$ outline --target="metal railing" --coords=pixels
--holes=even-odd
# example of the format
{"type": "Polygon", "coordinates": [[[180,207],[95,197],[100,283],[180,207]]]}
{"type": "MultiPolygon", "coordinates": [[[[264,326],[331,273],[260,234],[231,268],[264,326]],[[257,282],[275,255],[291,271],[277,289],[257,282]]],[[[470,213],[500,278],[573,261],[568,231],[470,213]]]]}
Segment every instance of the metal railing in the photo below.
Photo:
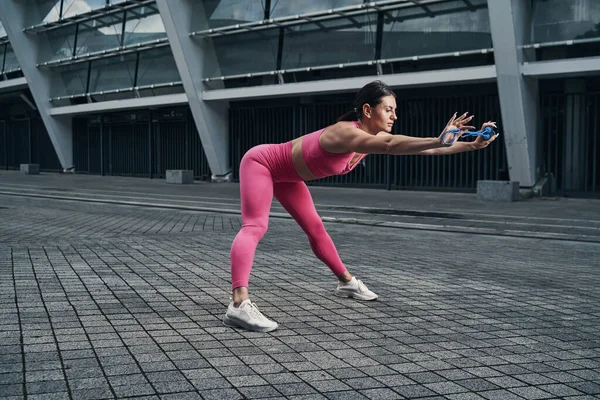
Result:
{"type": "Polygon", "coordinates": [[[555,47],[568,46],[580,44],[595,43],[600,42],[600,37],[596,37],[592,38],[575,39],[547,42],[532,43],[521,46],[521,48],[526,49],[535,49],[549,47],[555,47]]]}
{"type": "Polygon", "coordinates": [[[479,54],[483,55],[493,53],[493,48],[482,48],[472,50],[456,51],[441,53],[417,55],[362,61],[343,63],[324,65],[317,65],[308,67],[284,69],[240,74],[228,75],[216,77],[204,78],[204,82],[224,81],[226,80],[250,78],[265,76],[278,76],[280,84],[285,81],[283,75],[301,72],[307,72],[323,70],[328,70],[348,68],[364,66],[376,66],[375,72],[379,72],[380,75],[385,73],[380,68],[385,64],[409,62],[455,57],[459,57],[479,54]]]}
{"type": "Polygon", "coordinates": [[[97,96],[104,96],[112,94],[126,93],[130,93],[132,98],[135,97],[142,97],[139,92],[150,90],[173,87],[178,87],[182,86],[181,80],[176,82],[171,82],[138,86],[100,91],[81,93],[70,95],[59,96],[49,99],[50,102],[54,102],[69,99],[88,98],[89,103],[93,103],[92,97],[97,96]]]}
{"type": "MultiPolygon", "coordinates": [[[[422,0],[418,1],[410,0],[385,0],[379,1],[367,2],[360,4],[293,15],[250,22],[191,32],[189,36],[200,38],[209,38],[242,33],[259,31],[267,29],[280,28],[304,24],[312,24],[334,19],[348,19],[352,24],[356,24],[352,17],[373,13],[392,11],[404,8],[412,7],[421,8],[430,16],[436,15],[427,6],[432,4],[449,2],[449,0],[422,0]]],[[[468,0],[464,0],[465,8],[469,10],[473,10],[478,7],[471,4],[468,0]]]]}
{"type": "Polygon", "coordinates": [[[164,38],[154,39],[154,40],[127,45],[99,51],[87,53],[45,62],[37,64],[37,67],[56,67],[75,64],[83,62],[97,60],[118,55],[122,55],[140,52],[141,51],[154,49],[162,47],[169,46],[168,40],[165,36],[164,38]]]}
{"type": "Polygon", "coordinates": [[[79,23],[90,21],[94,19],[111,15],[142,6],[147,5],[154,4],[156,0],[127,0],[119,3],[109,4],[104,7],[95,9],[81,14],[59,19],[55,21],[50,21],[35,25],[30,26],[23,29],[24,32],[33,32],[35,33],[44,32],[79,23]]]}

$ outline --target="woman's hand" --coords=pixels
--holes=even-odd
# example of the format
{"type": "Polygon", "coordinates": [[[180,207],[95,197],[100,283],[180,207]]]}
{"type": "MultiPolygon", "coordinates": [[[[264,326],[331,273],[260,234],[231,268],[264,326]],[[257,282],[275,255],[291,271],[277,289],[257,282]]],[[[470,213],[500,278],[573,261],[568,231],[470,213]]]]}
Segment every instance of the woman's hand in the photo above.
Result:
{"type": "Polygon", "coordinates": [[[475,129],[475,127],[467,124],[473,119],[474,115],[468,116],[468,112],[467,112],[458,117],[456,112],[449,121],[439,137],[439,139],[445,146],[450,146],[456,142],[467,130],[471,129],[475,129]]]}
{"type": "MultiPolygon", "coordinates": [[[[490,137],[490,139],[486,140],[481,136],[478,136],[471,144],[475,150],[482,149],[486,147],[498,137],[499,135],[497,132],[496,134],[490,137]]],[[[496,123],[491,121],[488,121],[482,125],[481,130],[483,130],[487,127],[497,128],[496,123]]]]}

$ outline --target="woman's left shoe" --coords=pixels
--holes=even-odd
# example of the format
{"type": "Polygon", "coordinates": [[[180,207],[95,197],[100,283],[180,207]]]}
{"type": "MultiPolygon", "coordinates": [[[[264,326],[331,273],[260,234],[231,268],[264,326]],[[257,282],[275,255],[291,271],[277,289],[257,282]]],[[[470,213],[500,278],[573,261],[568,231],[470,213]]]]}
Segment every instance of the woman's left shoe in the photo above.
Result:
{"type": "Polygon", "coordinates": [[[258,309],[248,298],[241,303],[239,307],[233,307],[233,300],[229,305],[223,320],[224,325],[231,327],[243,328],[247,330],[261,332],[270,332],[278,328],[278,324],[264,316],[258,309]]]}

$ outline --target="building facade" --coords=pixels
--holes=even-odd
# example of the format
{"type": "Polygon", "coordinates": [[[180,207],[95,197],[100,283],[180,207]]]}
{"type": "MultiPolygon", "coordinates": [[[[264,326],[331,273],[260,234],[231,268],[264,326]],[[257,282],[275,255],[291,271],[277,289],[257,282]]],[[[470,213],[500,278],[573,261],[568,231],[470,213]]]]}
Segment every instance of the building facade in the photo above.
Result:
{"type": "Polygon", "coordinates": [[[285,141],[328,125],[349,109],[355,92],[366,83],[379,78],[396,90],[398,108],[395,132],[415,136],[437,136],[453,112],[471,111],[479,122],[498,120],[500,139],[484,151],[439,157],[372,155],[348,175],[320,180],[310,184],[360,186],[377,188],[472,191],[480,179],[519,181],[522,188],[531,188],[545,181],[555,194],[600,196],[600,122],[600,0],[165,0],[8,0],[0,2],[0,46],[1,54],[0,107],[0,168],[15,169],[22,163],[36,163],[46,171],[72,170],[78,173],[162,177],[167,169],[192,169],[197,179],[237,180],[241,155],[255,144],[285,141]]]}

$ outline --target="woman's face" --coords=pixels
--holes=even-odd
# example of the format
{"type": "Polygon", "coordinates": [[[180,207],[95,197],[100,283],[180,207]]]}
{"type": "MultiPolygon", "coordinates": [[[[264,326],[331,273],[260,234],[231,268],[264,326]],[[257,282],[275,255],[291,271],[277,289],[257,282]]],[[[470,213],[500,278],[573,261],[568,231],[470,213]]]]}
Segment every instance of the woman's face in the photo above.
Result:
{"type": "Polygon", "coordinates": [[[390,95],[388,96],[382,97],[380,102],[376,107],[372,108],[367,106],[365,110],[363,110],[363,119],[365,116],[372,129],[379,131],[391,132],[394,123],[397,118],[396,113],[396,100],[394,96],[390,95]]]}

